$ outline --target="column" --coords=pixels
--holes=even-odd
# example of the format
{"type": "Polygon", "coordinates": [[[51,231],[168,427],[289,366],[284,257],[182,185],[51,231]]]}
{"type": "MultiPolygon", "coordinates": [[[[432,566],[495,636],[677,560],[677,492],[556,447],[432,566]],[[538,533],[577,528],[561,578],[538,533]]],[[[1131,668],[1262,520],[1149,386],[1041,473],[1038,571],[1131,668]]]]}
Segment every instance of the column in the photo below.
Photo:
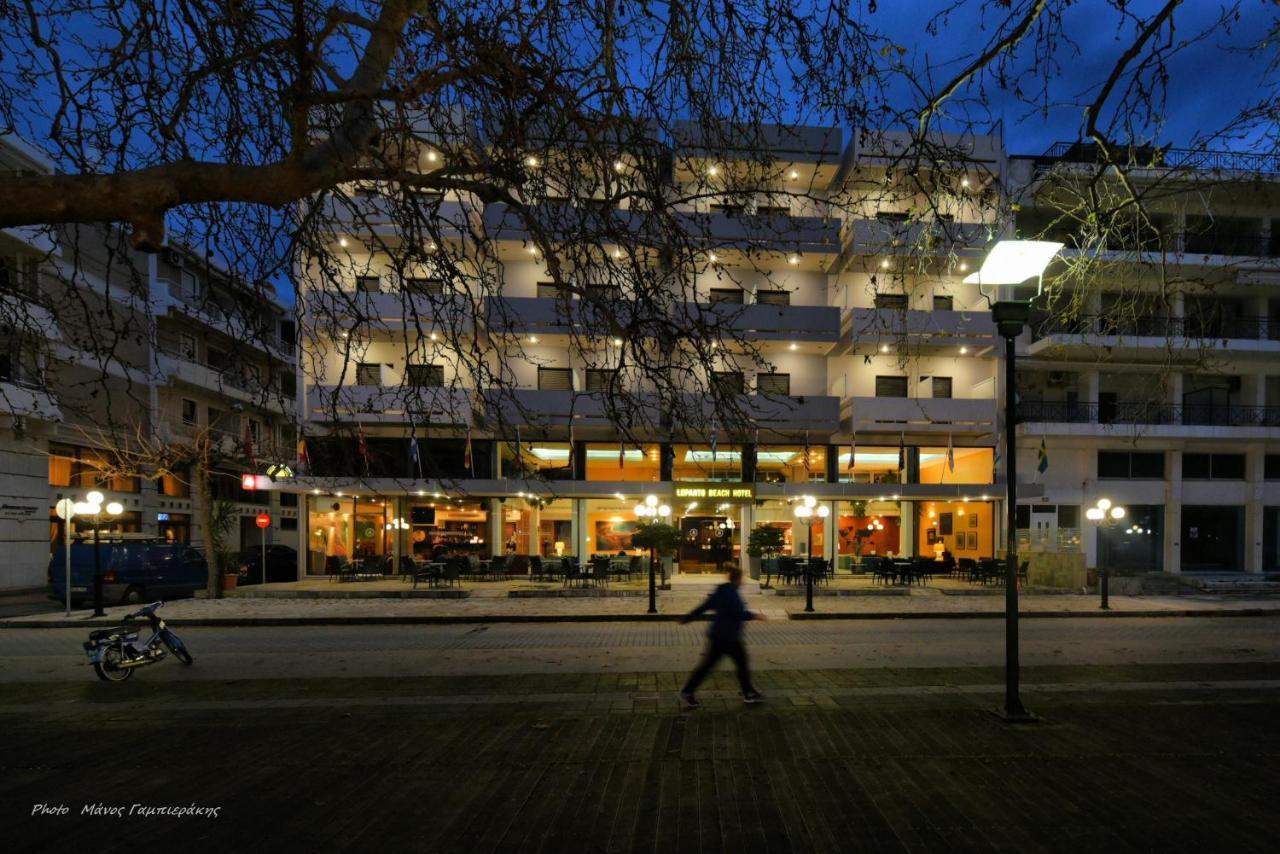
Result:
{"type": "Polygon", "coordinates": [[[542,555],[541,547],[540,528],[540,507],[534,503],[528,510],[528,546],[530,555],[542,555]]]}
{"type": "Polygon", "coordinates": [[[740,549],[740,556],[739,565],[745,577],[751,577],[750,558],[746,551],[748,539],[754,527],[754,502],[746,502],[740,506],[737,523],[739,527],[740,549]]]}
{"type": "MultiPolygon", "coordinates": [[[[1096,406],[1099,400],[1100,384],[1100,373],[1095,370],[1082,372],[1084,382],[1085,402],[1096,406]]],[[[1092,420],[1096,420],[1096,413],[1092,420]]]]}
{"type": "Polygon", "coordinates": [[[585,499],[572,499],[571,530],[573,554],[577,556],[583,564],[590,556],[587,543],[586,504],[585,499]]]}
{"type": "Polygon", "coordinates": [[[1166,499],[1164,509],[1164,528],[1162,548],[1162,568],[1165,573],[1180,574],[1181,568],[1182,450],[1174,450],[1169,453],[1169,469],[1166,482],[1166,499]]]}
{"type": "Polygon", "coordinates": [[[825,502],[829,509],[829,515],[826,521],[826,535],[824,539],[824,557],[834,569],[838,553],[838,511],[839,503],[836,499],[825,502]]]}
{"type": "Polygon", "coordinates": [[[504,505],[496,498],[487,499],[488,511],[487,538],[490,554],[495,556],[505,554],[505,542],[503,536],[503,511],[504,505]]]}
{"type": "Polygon", "coordinates": [[[916,505],[914,501],[903,500],[899,502],[900,508],[900,539],[898,555],[902,557],[915,556],[916,528],[916,505]]]}
{"type": "Polygon", "coordinates": [[[1248,498],[1245,507],[1244,543],[1243,556],[1245,573],[1258,574],[1263,571],[1263,551],[1264,501],[1263,492],[1265,481],[1265,450],[1262,446],[1255,444],[1246,451],[1246,471],[1248,498]]]}

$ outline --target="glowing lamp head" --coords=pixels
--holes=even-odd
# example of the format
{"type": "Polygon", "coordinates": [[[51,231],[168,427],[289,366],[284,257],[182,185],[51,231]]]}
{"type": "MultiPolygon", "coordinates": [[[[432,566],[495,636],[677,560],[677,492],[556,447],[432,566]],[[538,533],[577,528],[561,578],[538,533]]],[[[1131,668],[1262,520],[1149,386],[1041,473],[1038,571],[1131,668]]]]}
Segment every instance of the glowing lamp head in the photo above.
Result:
{"type": "Polygon", "coordinates": [[[658,515],[663,518],[671,516],[671,509],[668,505],[664,505],[660,505],[657,509],[658,515]]]}
{"type": "Polygon", "coordinates": [[[113,516],[118,515],[124,512],[124,506],[119,502],[111,502],[106,505],[106,511],[108,514],[113,516]]]}
{"type": "Polygon", "coordinates": [[[655,507],[659,505],[659,500],[655,495],[650,495],[645,498],[644,503],[649,507],[655,507]]]}
{"type": "Polygon", "coordinates": [[[1115,506],[1110,509],[1110,514],[1111,518],[1117,521],[1124,518],[1126,514],[1125,508],[1120,506],[1115,506]]]}
{"type": "Polygon", "coordinates": [[[88,493],[85,500],[91,504],[102,504],[106,498],[103,493],[95,490],[88,493]]]}
{"type": "Polygon", "coordinates": [[[1086,518],[1091,521],[1101,521],[1104,517],[1104,511],[1095,507],[1096,508],[1091,508],[1086,511],[1086,518]]]}
{"type": "Polygon", "coordinates": [[[1112,502],[1107,498],[1100,498],[1096,504],[1097,508],[1105,512],[1112,507],[1112,502]]]}
{"type": "Polygon", "coordinates": [[[816,508],[817,515],[821,518],[825,518],[829,516],[830,511],[829,507],[825,505],[822,505],[816,508]]]}

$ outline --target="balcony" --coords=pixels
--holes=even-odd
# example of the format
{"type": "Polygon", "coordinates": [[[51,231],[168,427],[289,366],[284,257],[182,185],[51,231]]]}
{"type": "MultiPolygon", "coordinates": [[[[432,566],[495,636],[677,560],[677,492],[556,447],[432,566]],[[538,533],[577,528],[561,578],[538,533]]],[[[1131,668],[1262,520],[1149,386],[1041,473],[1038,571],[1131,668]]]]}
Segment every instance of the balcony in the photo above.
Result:
{"type": "Polygon", "coordinates": [[[682,212],[677,215],[685,230],[693,239],[726,249],[734,248],[746,251],[770,250],[816,254],[836,254],[840,247],[840,230],[838,220],[812,216],[792,216],[784,213],[772,214],[754,214],[717,211],[708,213],[682,212]]]}
{"type": "Polygon", "coordinates": [[[296,349],[294,343],[281,340],[275,328],[277,319],[264,317],[253,320],[227,313],[214,303],[195,296],[184,296],[178,284],[166,279],[160,279],[161,290],[155,297],[154,311],[158,316],[167,313],[183,323],[192,320],[235,339],[239,344],[253,347],[282,361],[291,362],[295,357],[296,349]]]}
{"type": "Polygon", "coordinates": [[[969,248],[978,250],[995,237],[995,226],[981,223],[929,222],[902,222],[886,219],[857,219],[847,224],[842,235],[843,250],[849,255],[897,254],[918,251],[945,253],[969,248]]]}
{"type": "Polygon", "coordinates": [[[346,319],[368,324],[375,328],[396,330],[421,326],[440,325],[465,335],[474,333],[477,310],[469,297],[464,294],[431,294],[421,293],[342,290],[335,288],[308,292],[304,304],[313,324],[324,319],[346,319]]]}
{"type": "Polygon", "coordinates": [[[728,327],[734,334],[757,340],[805,341],[837,343],[840,333],[840,311],[835,307],[823,306],[717,303],[685,303],[684,308],[686,316],[693,321],[714,327],[728,327]]]}
{"type": "Polygon", "coordinates": [[[943,346],[979,346],[992,344],[995,339],[995,326],[989,311],[933,311],[865,308],[855,308],[844,313],[841,325],[841,341],[854,346],[861,339],[877,341],[887,337],[913,339],[913,343],[943,346]]]}
{"type": "Polygon", "coordinates": [[[368,423],[406,423],[448,425],[469,425],[473,423],[473,391],[469,389],[436,387],[397,387],[350,385],[344,386],[318,385],[307,388],[307,406],[310,420],[317,422],[348,419],[368,423]]]}
{"type": "Polygon", "coordinates": [[[1253,353],[1263,357],[1280,351],[1280,325],[1265,317],[1194,316],[1186,317],[1118,317],[1114,315],[1082,315],[1074,318],[1048,317],[1032,323],[1032,341],[1025,349],[1025,354],[1033,356],[1076,348],[1108,347],[1113,358],[1160,358],[1171,346],[1182,349],[1198,349],[1224,341],[1232,341],[1232,353],[1237,356],[1253,353]]]}
{"type": "Polygon", "coordinates": [[[1112,426],[1129,427],[1172,428],[1152,430],[1152,435],[1184,435],[1189,432],[1205,432],[1177,428],[1212,428],[1208,432],[1218,434],[1218,428],[1229,428],[1225,434],[1247,438],[1254,433],[1280,427],[1280,406],[1262,406],[1199,404],[1166,404],[1146,402],[1070,402],[1033,400],[1018,402],[1018,423],[1053,424],[1066,426],[1058,432],[1088,433],[1112,426]],[[1088,425],[1081,428],[1072,425],[1088,425]]]}
{"type": "Polygon", "coordinates": [[[901,432],[970,435],[988,434],[994,430],[996,415],[996,401],[992,399],[855,397],[846,399],[841,408],[840,423],[847,426],[853,418],[859,432],[897,434],[901,432]]]}
{"type": "Polygon", "coordinates": [[[672,133],[674,145],[681,156],[704,156],[714,158],[718,161],[745,160],[755,162],[761,160],[761,151],[767,151],[772,158],[780,161],[797,163],[804,162],[838,162],[843,150],[843,133],[841,128],[824,126],[754,124],[737,126],[731,124],[707,125],[698,122],[678,121],[673,125],[672,133]]]}
{"type": "Polygon", "coordinates": [[[319,214],[332,229],[361,233],[399,234],[397,223],[403,224],[410,219],[418,221],[429,219],[444,233],[468,233],[479,224],[479,213],[472,207],[455,200],[448,200],[436,194],[421,194],[414,196],[412,202],[377,193],[371,194],[358,193],[347,197],[327,196],[320,208],[319,214]]]}
{"type": "MultiPolygon", "coordinates": [[[[575,426],[605,426],[609,424],[604,394],[561,389],[512,389],[508,390],[491,390],[485,393],[485,405],[490,418],[512,425],[566,426],[571,423],[575,426]]],[[[648,395],[633,396],[650,405],[657,405],[656,397],[648,395]]],[[[619,397],[617,403],[622,406],[627,399],[619,397]]]]}
{"type": "MultiPolygon", "coordinates": [[[[1234,172],[1257,176],[1280,177],[1280,155],[1272,153],[1261,153],[1145,146],[1122,146],[1115,153],[1118,160],[1131,168],[1176,171],[1234,172]]],[[[1093,143],[1064,141],[1056,143],[1035,161],[1037,177],[1060,163],[1098,165],[1102,162],[1101,150],[1093,143]]]]}
{"type": "Polygon", "coordinates": [[[0,378],[0,414],[15,417],[28,417],[51,421],[62,420],[57,401],[43,386],[35,382],[28,383],[9,378],[0,378]]]}
{"type": "Polygon", "coordinates": [[[278,389],[248,379],[240,372],[233,368],[223,369],[198,362],[182,355],[161,351],[156,354],[156,364],[161,375],[168,383],[178,383],[213,392],[240,401],[281,413],[293,410],[293,402],[278,389]]]}

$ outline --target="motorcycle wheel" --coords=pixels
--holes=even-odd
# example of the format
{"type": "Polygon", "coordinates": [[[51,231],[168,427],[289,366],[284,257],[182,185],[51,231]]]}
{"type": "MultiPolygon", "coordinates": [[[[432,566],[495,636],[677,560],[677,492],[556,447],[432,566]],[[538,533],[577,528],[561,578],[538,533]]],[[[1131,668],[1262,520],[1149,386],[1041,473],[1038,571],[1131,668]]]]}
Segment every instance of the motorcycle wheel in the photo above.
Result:
{"type": "Polygon", "coordinates": [[[132,676],[133,668],[123,668],[118,665],[122,659],[120,650],[113,647],[104,651],[100,661],[94,662],[93,666],[96,673],[101,680],[112,682],[124,682],[132,676]]]}
{"type": "Polygon", "coordinates": [[[194,660],[182,642],[175,636],[170,635],[162,638],[167,649],[172,654],[186,666],[192,665],[194,660]]]}

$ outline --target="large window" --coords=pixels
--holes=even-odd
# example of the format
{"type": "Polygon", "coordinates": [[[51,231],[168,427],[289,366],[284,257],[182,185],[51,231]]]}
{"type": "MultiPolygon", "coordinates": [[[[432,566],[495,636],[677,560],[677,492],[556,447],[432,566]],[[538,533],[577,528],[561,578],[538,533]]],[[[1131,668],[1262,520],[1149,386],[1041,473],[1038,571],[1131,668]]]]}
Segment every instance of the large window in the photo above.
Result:
{"type": "Polygon", "coordinates": [[[445,287],[444,281],[438,278],[416,277],[408,277],[403,280],[404,290],[413,295],[434,296],[443,295],[445,287]]]}
{"type": "Polygon", "coordinates": [[[882,310],[904,310],[908,308],[907,296],[904,294],[876,294],[874,298],[874,308],[882,310]]]}
{"type": "Polygon", "coordinates": [[[632,547],[632,539],[637,527],[637,519],[634,512],[636,499],[620,499],[616,498],[585,500],[586,526],[586,556],[607,554],[613,556],[642,554],[641,550],[632,547]]]}
{"type": "Polygon", "coordinates": [[[780,373],[759,373],[756,380],[756,389],[759,394],[778,396],[790,396],[790,374],[780,373]]]}
{"type": "Polygon", "coordinates": [[[655,482],[660,480],[660,450],[657,444],[645,445],[638,447],[629,444],[609,443],[588,443],[585,447],[586,477],[588,481],[644,481],[655,482]]]}
{"type": "Polygon", "coordinates": [[[950,399],[952,396],[952,377],[934,376],[931,379],[931,397],[937,399],[950,399]]]}
{"type": "Polygon", "coordinates": [[[619,389],[618,380],[619,371],[615,369],[586,369],[585,374],[585,386],[587,392],[606,392],[612,389],[619,389]]]}
{"type": "Polygon", "coordinates": [[[847,444],[837,447],[837,462],[840,482],[888,484],[898,483],[900,474],[898,466],[899,455],[897,447],[880,447],[859,445],[856,449],[856,459],[852,472],[849,467],[850,448],[847,444]]]}
{"type": "Polygon", "coordinates": [[[744,302],[742,289],[737,288],[730,289],[711,289],[709,293],[709,301],[712,303],[724,303],[741,304],[744,302]]]}
{"type": "Polygon", "coordinates": [[[1244,518],[1244,506],[1205,506],[1183,505],[1181,535],[1181,572],[1243,572],[1244,518]]]}
{"type": "Polygon", "coordinates": [[[433,364],[407,364],[406,369],[406,377],[410,386],[421,388],[438,388],[444,386],[444,366],[433,364]]]}
{"type": "Polygon", "coordinates": [[[1103,479],[1164,479],[1164,454],[1159,452],[1130,452],[1098,451],[1098,478],[1103,479]]]}
{"type": "Polygon", "coordinates": [[[99,489],[117,492],[140,493],[140,478],[131,476],[110,475],[105,472],[111,468],[109,459],[104,453],[91,449],[50,443],[48,469],[49,485],[85,489],[99,489]]]}
{"type": "Polygon", "coordinates": [[[743,373],[739,371],[732,372],[714,372],[712,376],[712,389],[723,396],[744,394],[745,388],[743,373]]]}
{"type": "Polygon", "coordinates": [[[756,293],[756,303],[763,304],[781,306],[786,306],[790,305],[791,293],[784,290],[763,290],[756,293]]]}
{"type": "Polygon", "coordinates": [[[757,448],[756,457],[756,481],[766,483],[820,482],[826,479],[827,449],[825,445],[809,445],[807,456],[805,446],[801,445],[762,445],[757,448]]]}
{"type": "Polygon", "coordinates": [[[362,386],[381,386],[382,366],[380,363],[358,363],[356,367],[356,384],[362,386]]]}
{"type": "Polygon", "coordinates": [[[522,442],[518,447],[514,442],[500,442],[502,461],[502,477],[512,479],[520,479],[530,477],[537,477],[553,480],[569,480],[574,478],[571,463],[571,450],[568,442],[539,441],[522,442]]]}
{"type": "Polygon", "coordinates": [[[993,450],[989,448],[956,447],[951,449],[954,470],[948,458],[948,447],[923,447],[919,449],[919,482],[925,484],[949,484],[953,483],[986,485],[993,483],[993,450]]]}
{"type": "Polygon", "coordinates": [[[1184,480],[1204,479],[1223,480],[1241,480],[1245,478],[1245,454],[1219,454],[1185,453],[1183,457],[1182,476],[1184,480]]]}
{"type": "Polygon", "coordinates": [[[1163,507],[1159,505],[1126,505],[1127,514],[1122,525],[1105,525],[1098,527],[1098,565],[1113,570],[1128,572],[1158,572],[1162,570],[1163,538],[1163,507]]]}
{"type": "Polygon", "coordinates": [[[710,445],[674,445],[673,480],[682,481],[716,480],[725,481],[741,481],[742,471],[740,446],[725,442],[717,443],[714,453],[710,445]]]}

